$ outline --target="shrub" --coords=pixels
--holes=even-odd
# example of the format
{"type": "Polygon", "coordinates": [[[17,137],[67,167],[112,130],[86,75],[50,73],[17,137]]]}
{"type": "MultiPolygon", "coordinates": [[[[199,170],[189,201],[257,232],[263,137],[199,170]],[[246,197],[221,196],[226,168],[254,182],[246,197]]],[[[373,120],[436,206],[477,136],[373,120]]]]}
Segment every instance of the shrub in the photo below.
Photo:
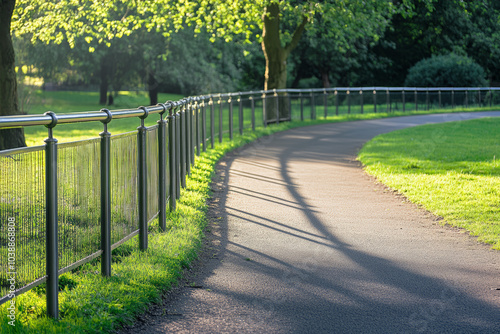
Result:
{"type": "Polygon", "coordinates": [[[484,69],[478,64],[468,57],[457,55],[452,53],[448,55],[434,56],[420,61],[410,68],[405,81],[405,86],[410,87],[483,87],[487,85],[486,75],[484,69]]]}

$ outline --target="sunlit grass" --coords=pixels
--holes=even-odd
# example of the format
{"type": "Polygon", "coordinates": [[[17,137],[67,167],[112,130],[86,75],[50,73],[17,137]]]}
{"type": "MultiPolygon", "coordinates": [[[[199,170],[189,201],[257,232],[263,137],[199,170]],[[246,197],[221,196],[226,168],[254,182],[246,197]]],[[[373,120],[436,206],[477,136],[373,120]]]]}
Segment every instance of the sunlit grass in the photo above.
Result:
{"type": "Polygon", "coordinates": [[[433,125],[428,125],[405,129],[376,137],[365,146],[360,153],[359,158],[366,167],[367,172],[375,176],[383,183],[405,195],[411,201],[419,204],[435,214],[443,217],[446,223],[463,228],[478,237],[479,241],[491,244],[494,249],[500,249],[500,160],[500,119],[492,118],[433,125]]]}

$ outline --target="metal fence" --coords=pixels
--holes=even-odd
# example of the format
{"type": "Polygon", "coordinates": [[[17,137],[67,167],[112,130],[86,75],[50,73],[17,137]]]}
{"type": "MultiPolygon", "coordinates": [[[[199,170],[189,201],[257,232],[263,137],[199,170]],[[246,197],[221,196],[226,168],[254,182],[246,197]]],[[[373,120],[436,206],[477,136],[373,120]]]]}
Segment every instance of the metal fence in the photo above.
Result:
{"type": "MultiPolygon", "coordinates": [[[[0,151],[1,174],[0,190],[0,304],[42,283],[46,282],[47,310],[49,316],[58,318],[58,276],[97,257],[101,257],[101,271],[104,276],[111,276],[111,250],[138,234],[140,248],[144,251],[148,246],[148,225],[157,217],[160,229],[166,230],[166,210],[175,210],[176,202],[197,155],[224,140],[231,140],[234,134],[283,121],[311,119],[347,114],[424,110],[479,106],[492,106],[500,103],[500,88],[406,88],[365,87],[299,90],[295,89],[221,94],[186,98],[178,101],[138,109],[58,114],[48,112],[42,115],[9,116],[0,118],[0,128],[45,125],[48,129],[48,137],[42,146],[0,151]],[[57,144],[57,125],[91,121],[103,123],[100,138],[61,144],[57,144]],[[136,131],[112,136],[106,127],[112,120],[137,116],[139,126],[136,131]],[[159,114],[157,125],[148,128],[144,126],[144,118],[159,114]]],[[[96,136],[99,130],[96,124],[96,136]]]]}

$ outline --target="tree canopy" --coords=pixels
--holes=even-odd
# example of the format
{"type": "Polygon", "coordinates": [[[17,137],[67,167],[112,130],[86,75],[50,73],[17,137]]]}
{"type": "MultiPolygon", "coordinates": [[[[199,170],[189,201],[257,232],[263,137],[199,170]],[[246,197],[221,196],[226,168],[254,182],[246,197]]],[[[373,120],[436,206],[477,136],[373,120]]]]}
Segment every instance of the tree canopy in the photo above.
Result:
{"type": "MultiPolygon", "coordinates": [[[[421,60],[436,55],[454,54],[471,58],[484,68],[490,83],[500,82],[498,67],[500,63],[500,4],[492,0],[479,1],[467,0],[330,0],[317,1],[281,0],[153,0],[149,1],[127,0],[98,1],[58,0],[0,0],[2,18],[0,25],[12,30],[18,45],[32,49],[30,61],[37,66],[38,73],[50,78],[62,77],[60,69],[64,69],[70,76],[77,73],[85,83],[101,83],[101,103],[106,102],[106,91],[120,88],[123,82],[142,82],[149,88],[152,104],[159,89],[174,89],[174,84],[187,94],[208,89],[232,90],[236,86],[247,89],[278,89],[299,84],[299,80],[315,77],[314,85],[402,85],[409,68],[421,60]],[[203,76],[210,76],[210,86],[202,85],[203,76]]],[[[2,30],[2,59],[10,59],[8,66],[2,68],[2,73],[14,73],[13,52],[9,51],[10,35],[2,30]]],[[[5,101],[15,101],[16,90],[11,78],[7,84],[4,75],[1,98],[5,101]]],[[[14,102],[4,106],[2,113],[16,114],[20,112],[14,102]]]]}

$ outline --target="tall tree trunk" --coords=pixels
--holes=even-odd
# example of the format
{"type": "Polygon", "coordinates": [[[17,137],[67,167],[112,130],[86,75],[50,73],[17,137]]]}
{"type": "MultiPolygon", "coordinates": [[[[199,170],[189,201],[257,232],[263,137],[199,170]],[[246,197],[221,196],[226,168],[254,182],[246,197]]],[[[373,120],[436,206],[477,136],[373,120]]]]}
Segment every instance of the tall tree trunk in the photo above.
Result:
{"type": "Polygon", "coordinates": [[[157,104],[158,102],[158,92],[159,92],[158,88],[159,84],[155,77],[153,72],[151,71],[152,70],[148,71],[148,79],[147,77],[148,90],[150,101],[150,105],[153,106],[157,104]]]}
{"type": "MultiPolygon", "coordinates": [[[[12,14],[15,6],[15,0],[0,0],[0,102],[0,116],[13,115],[17,115],[21,113],[18,106],[17,85],[15,69],[15,56],[10,31],[12,14]]],[[[24,130],[21,128],[7,129],[0,130],[0,150],[27,146],[25,143],[24,130]]]]}
{"type": "Polygon", "coordinates": [[[100,92],[99,103],[101,105],[106,105],[107,101],[107,96],[109,85],[109,65],[106,56],[103,56],[100,61],[100,85],[99,94],[100,92]]]}
{"type": "MultiPolygon", "coordinates": [[[[291,42],[284,47],[281,45],[280,32],[280,19],[279,21],[280,12],[279,3],[271,3],[266,6],[262,19],[263,19],[262,49],[264,53],[266,61],[265,79],[264,90],[282,89],[286,88],[287,76],[287,58],[291,52],[297,45],[308,21],[305,17],[302,22],[296,29],[292,36],[291,42]]],[[[266,100],[266,119],[271,123],[276,121],[278,117],[281,119],[290,119],[290,114],[289,105],[286,97],[280,95],[277,103],[275,98],[270,98],[266,100]],[[279,105],[279,109],[275,108],[279,105]]]]}
{"type": "Polygon", "coordinates": [[[329,73],[326,71],[322,71],[321,76],[322,78],[323,88],[330,88],[331,86],[329,79],[329,73]]]}

